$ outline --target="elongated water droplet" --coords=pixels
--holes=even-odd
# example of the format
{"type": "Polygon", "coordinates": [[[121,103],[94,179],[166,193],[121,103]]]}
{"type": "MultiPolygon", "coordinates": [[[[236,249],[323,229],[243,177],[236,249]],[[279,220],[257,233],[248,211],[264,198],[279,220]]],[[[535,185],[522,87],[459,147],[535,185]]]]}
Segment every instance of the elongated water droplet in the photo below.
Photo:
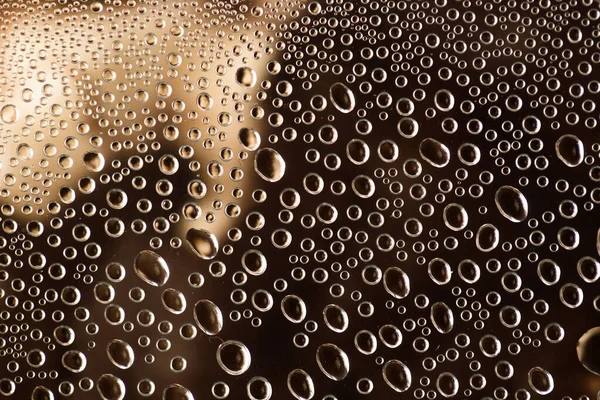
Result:
{"type": "Polygon", "coordinates": [[[134,261],[134,270],[138,276],[147,283],[153,286],[158,287],[163,285],[168,281],[170,274],[169,268],[165,260],[161,256],[154,252],[149,250],[142,250],[136,257],[134,261]]]}
{"type": "Polygon", "coordinates": [[[212,233],[206,230],[202,229],[190,228],[186,234],[186,240],[196,255],[205,260],[213,259],[218,253],[219,245],[216,236],[212,233]]]}

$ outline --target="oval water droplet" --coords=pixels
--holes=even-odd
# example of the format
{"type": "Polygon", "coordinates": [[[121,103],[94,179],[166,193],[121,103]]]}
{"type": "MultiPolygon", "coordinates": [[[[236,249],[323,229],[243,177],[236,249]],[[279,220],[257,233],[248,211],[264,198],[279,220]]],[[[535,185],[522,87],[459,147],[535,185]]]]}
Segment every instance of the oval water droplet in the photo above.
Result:
{"type": "Polygon", "coordinates": [[[388,267],[383,275],[383,282],[385,290],[391,295],[395,298],[399,299],[403,299],[409,294],[410,290],[410,281],[408,275],[398,267],[388,267]]]}
{"type": "Polygon", "coordinates": [[[422,140],[419,146],[419,153],[423,159],[433,166],[438,168],[442,168],[446,166],[450,161],[450,151],[447,146],[440,142],[432,138],[426,138],[422,140]]]}
{"type": "Polygon", "coordinates": [[[294,323],[299,323],[303,321],[306,317],[307,311],[306,306],[303,300],[299,297],[295,295],[287,295],[282,299],[281,304],[281,309],[285,317],[290,321],[294,323]]]}
{"type": "Polygon", "coordinates": [[[69,350],[64,353],[61,359],[62,364],[64,368],[71,372],[75,373],[79,373],[84,371],[87,365],[87,359],[85,355],[79,351],[75,350],[69,350]]]}
{"type": "Polygon", "coordinates": [[[337,381],[341,381],[349,374],[350,362],[347,354],[336,345],[328,343],[322,345],[317,349],[316,356],[317,363],[322,372],[330,379],[337,381]]]}
{"type": "Polygon", "coordinates": [[[498,246],[500,238],[499,237],[500,234],[498,229],[494,225],[490,224],[483,224],[479,229],[476,235],[476,245],[478,249],[484,252],[488,252],[494,250],[498,246]]]}
{"type": "Polygon", "coordinates": [[[412,377],[410,369],[406,365],[400,361],[393,359],[395,360],[390,360],[384,364],[382,371],[383,379],[391,388],[397,392],[403,392],[407,391],[410,387],[412,382],[412,377]]]}
{"type": "Polygon", "coordinates": [[[117,339],[113,339],[108,343],[107,348],[107,354],[110,361],[117,367],[121,369],[128,369],[133,365],[135,358],[134,350],[129,344],[124,341],[117,339]]]}
{"type": "Polygon", "coordinates": [[[247,347],[241,342],[233,340],[230,340],[223,343],[218,347],[216,355],[219,366],[227,373],[234,376],[241,375],[249,369],[251,362],[251,354],[247,347]]]}
{"type": "Polygon", "coordinates": [[[249,151],[253,151],[257,150],[260,146],[261,142],[261,138],[259,133],[255,130],[248,127],[244,127],[238,131],[238,138],[239,142],[243,145],[245,149],[249,151]]]}
{"type": "Polygon", "coordinates": [[[11,104],[7,104],[0,109],[0,118],[4,124],[12,124],[16,122],[16,121],[19,117],[19,110],[16,106],[11,104]]]}
{"type": "Polygon", "coordinates": [[[193,312],[194,319],[199,328],[207,335],[217,335],[223,327],[223,316],[219,307],[211,301],[204,299],[205,300],[200,300],[195,304],[193,312]]]}
{"type": "Polygon", "coordinates": [[[541,395],[546,395],[552,392],[554,388],[554,380],[551,374],[547,371],[539,367],[534,367],[529,371],[528,376],[528,381],[531,388],[537,393],[541,395]]]}
{"type": "Polygon", "coordinates": [[[162,303],[166,310],[174,314],[180,314],[184,312],[186,308],[187,304],[186,298],[181,292],[173,288],[169,288],[164,290],[161,296],[162,303]]]}
{"type": "Polygon", "coordinates": [[[524,221],[528,215],[528,202],[525,196],[517,189],[511,186],[506,185],[499,188],[495,195],[495,204],[502,215],[509,220],[516,223],[524,221]]]}
{"type": "Polygon", "coordinates": [[[462,205],[455,203],[450,203],[444,208],[443,215],[443,219],[446,226],[450,229],[454,231],[460,231],[464,229],[467,225],[469,220],[467,211],[462,205]]]}
{"type": "Polygon", "coordinates": [[[323,315],[325,323],[331,330],[335,332],[340,333],[344,332],[348,327],[349,323],[349,319],[348,315],[344,309],[338,305],[334,304],[330,304],[325,307],[323,311],[323,315]]]}
{"type": "Polygon", "coordinates": [[[433,282],[434,282],[438,285],[444,285],[450,282],[452,275],[452,271],[450,265],[444,260],[440,258],[433,258],[428,264],[428,273],[433,282]]]}
{"type": "Polygon", "coordinates": [[[287,386],[290,392],[296,399],[301,400],[309,400],[313,398],[315,394],[315,389],[314,384],[312,379],[308,373],[301,369],[295,369],[288,374],[287,382],[287,386]]]}
{"type": "Polygon", "coordinates": [[[448,333],[453,330],[454,322],[454,318],[452,310],[443,302],[435,302],[431,307],[430,317],[433,325],[439,332],[444,334],[448,333]]]}
{"type": "Polygon", "coordinates": [[[54,393],[49,389],[43,386],[36,386],[33,390],[31,396],[31,400],[54,400],[55,398],[54,393]]]}
{"type": "Polygon", "coordinates": [[[436,381],[436,387],[441,395],[447,398],[456,396],[458,394],[459,386],[459,382],[457,378],[453,374],[448,372],[444,372],[439,375],[436,381]]]}
{"type": "Polygon", "coordinates": [[[202,229],[190,228],[186,234],[186,240],[196,255],[205,260],[213,259],[218,253],[219,245],[216,236],[212,233],[206,230],[202,229]]]}
{"type": "Polygon", "coordinates": [[[142,280],[151,285],[157,287],[164,285],[168,281],[170,274],[170,270],[165,260],[161,256],[154,252],[149,250],[142,250],[136,257],[134,261],[134,270],[136,273],[142,280]]]}
{"type": "Polygon", "coordinates": [[[354,94],[351,89],[342,83],[338,82],[332,85],[329,90],[330,98],[332,102],[336,109],[343,113],[350,113],[355,107],[356,103],[354,94]]]}
{"type": "Polygon", "coordinates": [[[110,374],[104,374],[100,376],[97,382],[97,389],[100,395],[103,400],[122,400],[125,398],[126,390],[124,382],[119,378],[114,375],[110,374]]]}
{"type": "Polygon", "coordinates": [[[95,172],[99,172],[103,169],[105,164],[105,160],[104,156],[100,153],[96,152],[86,152],[83,156],[83,160],[85,167],[91,171],[95,172]]]}
{"type": "Polygon", "coordinates": [[[242,67],[237,70],[235,75],[236,81],[239,85],[246,87],[251,87],[255,86],[257,79],[257,75],[255,71],[251,68],[247,67],[242,67]]]}
{"type": "Polygon", "coordinates": [[[583,143],[577,136],[570,134],[560,136],[555,145],[556,154],[563,163],[569,167],[575,167],[581,164],[584,160],[585,152],[583,143]]]}
{"type": "Polygon", "coordinates": [[[254,166],[255,170],[260,177],[269,182],[276,182],[283,178],[286,168],[286,164],[282,156],[276,151],[270,148],[264,148],[255,153],[254,166]]]}
{"type": "Polygon", "coordinates": [[[192,394],[188,389],[181,385],[177,384],[172,384],[164,389],[162,396],[162,400],[194,400],[194,396],[192,394]]]}

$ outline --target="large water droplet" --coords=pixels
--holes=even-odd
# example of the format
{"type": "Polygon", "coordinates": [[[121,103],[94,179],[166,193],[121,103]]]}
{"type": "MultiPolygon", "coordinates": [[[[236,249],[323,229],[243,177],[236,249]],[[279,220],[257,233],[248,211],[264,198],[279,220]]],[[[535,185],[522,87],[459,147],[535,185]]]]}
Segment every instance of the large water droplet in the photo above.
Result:
{"type": "Polygon", "coordinates": [[[391,388],[397,392],[404,392],[410,388],[412,381],[412,377],[410,369],[403,363],[398,360],[388,360],[383,367],[382,371],[383,379],[391,388]]]}
{"type": "Polygon", "coordinates": [[[170,274],[169,268],[165,260],[161,256],[154,252],[149,250],[142,250],[136,257],[134,261],[134,270],[138,276],[147,283],[153,286],[158,287],[163,285],[168,281],[170,274]]]}
{"type": "Polygon", "coordinates": [[[177,384],[172,384],[166,388],[163,392],[162,396],[162,400],[194,400],[194,396],[192,394],[188,389],[181,385],[177,384]]]}
{"type": "Polygon", "coordinates": [[[539,367],[534,367],[529,371],[528,376],[528,381],[531,388],[537,393],[541,395],[546,395],[552,392],[554,388],[554,380],[551,374],[547,371],[539,367]]]}
{"type": "Polygon", "coordinates": [[[383,278],[383,282],[385,290],[391,295],[395,298],[400,299],[404,298],[409,294],[410,290],[410,281],[408,275],[398,267],[388,267],[384,273],[383,278]]]}
{"type": "Polygon", "coordinates": [[[577,355],[580,362],[585,368],[596,375],[600,375],[600,359],[598,356],[600,353],[600,327],[595,327],[584,333],[580,338],[577,344],[577,355]]]}
{"type": "Polygon", "coordinates": [[[479,229],[476,235],[476,245],[478,249],[484,252],[488,252],[494,250],[498,246],[500,238],[499,237],[500,234],[498,229],[494,225],[490,224],[483,224],[479,229]]]}
{"type": "Polygon", "coordinates": [[[317,363],[322,372],[329,378],[335,381],[341,381],[349,374],[350,362],[348,357],[345,352],[335,345],[330,343],[321,345],[317,350],[316,355],[317,363]]]}
{"type": "Polygon", "coordinates": [[[134,350],[129,344],[121,340],[117,339],[113,339],[108,343],[107,348],[107,354],[110,361],[117,367],[121,369],[128,369],[133,365],[135,358],[134,350]]]}
{"type": "Polygon", "coordinates": [[[100,376],[97,382],[97,389],[100,395],[103,400],[122,400],[125,398],[126,390],[124,382],[119,378],[114,375],[110,374],[104,374],[100,376]]]}
{"type": "Polygon", "coordinates": [[[448,333],[453,329],[454,323],[454,318],[452,310],[443,302],[435,302],[431,307],[430,317],[432,322],[434,326],[439,332],[444,334],[448,333]]]}
{"type": "Polygon", "coordinates": [[[286,164],[282,156],[276,151],[270,148],[264,148],[255,153],[254,166],[255,170],[261,178],[269,182],[276,182],[283,178],[286,168],[286,164]]]}
{"type": "Polygon", "coordinates": [[[216,356],[219,366],[227,373],[234,376],[241,375],[249,369],[251,362],[251,354],[247,347],[241,342],[233,340],[230,340],[223,343],[218,347],[216,356]]]}
{"type": "Polygon", "coordinates": [[[195,304],[193,312],[194,319],[199,328],[208,335],[217,335],[223,327],[223,318],[222,313],[219,307],[211,301],[204,299],[205,300],[200,300],[195,304]]]}
{"type": "Polygon", "coordinates": [[[517,189],[511,186],[506,185],[499,188],[495,195],[495,204],[502,215],[509,220],[513,222],[522,222],[528,217],[528,202],[525,196],[517,189]]]}
{"type": "Polygon", "coordinates": [[[313,398],[315,394],[315,389],[314,384],[312,379],[308,373],[301,369],[295,369],[288,374],[287,383],[288,388],[290,392],[296,399],[301,400],[309,400],[313,398]]]}
{"type": "Polygon", "coordinates": [[[585,154],[583,142],[575,135],[568,134],[560,137],[555,144],[556,153],[558,157],[563,163],[569,167],[575,167],[579,165],[583,162],[585,154]]]}
{"type": "Polygon", "coordinates": [[[105,162],[104,156],[100,153],[96,152],[86,152],[83,156],[83,160],[85,167],[91,171],[95,172],[99,172],[104,168],[105,162]]]}
{"type": "Polygon", "coordinates": [[[213,259],[218,253],[219,245],[216,236],[212,233],[206,230],[202,229],[190,228],[186,234],[186,240],[196,255],[205,260],[213,259]]]}
{"type": "Polygon", "coordinates": [[[350,113],[355,107],[356,102],[354,94],[351,89],[342,83],[338,82],[332,85],[329,90],[330,98],[332,102],[336,109],[343,113],[350,113]]]}
{"type": "Polygon", "coordinates": [[[419,146],[419,152],[422,158],[430,164],[438,168],[443,168],[449,163],[450,159],[450,152],[447,146],[440,142],[432,138],[426,138],[422,140],[419,146]]]}

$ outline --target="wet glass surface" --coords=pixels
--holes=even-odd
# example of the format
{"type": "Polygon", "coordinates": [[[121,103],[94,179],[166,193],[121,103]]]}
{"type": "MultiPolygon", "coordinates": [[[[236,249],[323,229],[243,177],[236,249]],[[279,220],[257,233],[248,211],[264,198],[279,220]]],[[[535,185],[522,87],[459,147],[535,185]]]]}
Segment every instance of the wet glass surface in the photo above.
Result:
{"type": "Polygon", "coordinates": [[[600,4],[591,0],[278,1],[64,0],[0,0],[0,394],[11,399],[300,399],[531,399],[592,400],[600,393],[600,217],[600,136],[599,119],[600,4]]]}

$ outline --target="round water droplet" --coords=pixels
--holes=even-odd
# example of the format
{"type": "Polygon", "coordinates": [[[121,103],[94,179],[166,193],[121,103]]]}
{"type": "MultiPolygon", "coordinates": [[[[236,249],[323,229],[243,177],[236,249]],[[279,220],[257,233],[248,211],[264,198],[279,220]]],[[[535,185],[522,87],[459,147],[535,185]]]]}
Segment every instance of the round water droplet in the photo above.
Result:
{"type": "Polygon", "coordinates": [[[0,109],[0,118],[4,124],[12,124],[16,122],[16,121],[19,117],[19,112],[18,108],[14,105],[10,104],[7,104],[0,109]]]}
{"type": "Polygon", "coordinates": [[[467,211],[462,205],[455,203],[450,203],[444,208],[443,215],[443,219],[446,226],[450,229],[454,231],[460,231],[464,229],[467,225],[469,220],[467,211]]]}
{"type": "Polygon", "coordinates": [[[441,395],[447,398],[456,396],[458,394],[459,386],[459,382],[457,378],[453,374],[448,372],[444,372],[437,377],[436,383],[436,387],[441,395]]]}
{"type": "Polygon", "coordinates": [[[281,304],[281,309],[285,317],[290,321],[294,323],[299,323],[303,321],[306,317],[307,311],[306,306],[304,302],[300,297],[293,295],[287,295],[282,299],[281,304]]]}
{"type": "Polygon", "coordinates": [[[246,150],[250,151],[254,151],[259,148],[261,143],[261,139],[260,135],[257,131],[253,129],[248,127],[243,127],[245,128],[240,129],[238,133],[238,138],[239,142],[243,145],[246,150]]]}
{"type": "Polygon", "coordinates": [[[349,323],[349,319],[348,315],[345,310],[341,307],[335,304],[330,304],[325,307],[323,311],[323,315],[325,323],[331,330],[335,332],[340,333],[344,332],[348,327],[349,323]]]}
{"type": "Polygon", "coordinates": [[[103,169],[105,164],[105,160],[104,156],[100,153],[96,152],[86,152],[83,156],[83,160],[85,167],[91,171],[95,172],[99,172],[103,169]]]}
{"type": "Polygon", "coordinates": [[[257,80],[257,76],[255,71],[248,67],[242,67],[237,69],[235,77],[238,84],[245,87],[251,87],[255,86],[257,80]]]}
{"type": "Polygon", "coordinates": [[[75,373],[79,373],[85,370],[87,364],[87,360],[86,356],[82,353],[76,350],[69,350],[64,353],[61,360],[63,367],[71,372],[75,373]]]}

